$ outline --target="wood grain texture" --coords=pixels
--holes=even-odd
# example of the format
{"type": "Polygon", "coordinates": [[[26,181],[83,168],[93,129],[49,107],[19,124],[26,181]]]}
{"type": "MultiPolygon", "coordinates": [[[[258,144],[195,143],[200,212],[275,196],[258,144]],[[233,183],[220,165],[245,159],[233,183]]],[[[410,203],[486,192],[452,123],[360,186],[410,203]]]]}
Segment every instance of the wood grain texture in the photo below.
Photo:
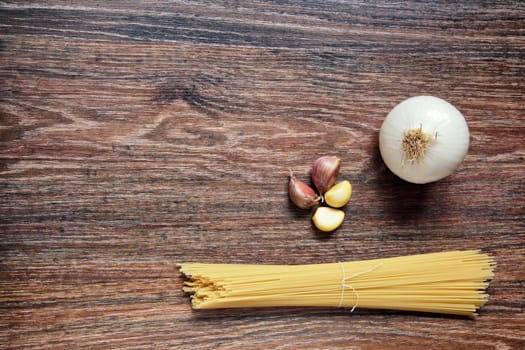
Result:
{"type": "Polygon", "coordinates": [[[525,347],[524,279],[525,199],[524,166],[525,110],[525,5],[518,1],[452,3],[426,0],[405,2],[317,1],[112,2],[2,1],[0,10],[0,349],[167,349],[171,348],[286,349],[336,348],[353,349],[516,349],[525,347]],[[490,299],[476,320],[442,316],[369,310],[309,309],[292,308],[192,311],[175,264],[182,261],[295,264],[365,259],[456,249],[480,248],[497,258],[496,274],[489,289],[490,299]],[[404,183],[386,169],[378,153],[378,130],[387,112],[406,97],[421,94],[440,96],[457,106],[466,116],[471,132],[471,149],[457,173],[442,181],[421,187],[404,183]],[[294,209],[286,194],[289,168],[307,182],[312,161],[328,153],[342,157],[341,176],[353,182],[354,192],[343,227],[331,235],[317,234],[310,222],[311,212],[294,209]]]}

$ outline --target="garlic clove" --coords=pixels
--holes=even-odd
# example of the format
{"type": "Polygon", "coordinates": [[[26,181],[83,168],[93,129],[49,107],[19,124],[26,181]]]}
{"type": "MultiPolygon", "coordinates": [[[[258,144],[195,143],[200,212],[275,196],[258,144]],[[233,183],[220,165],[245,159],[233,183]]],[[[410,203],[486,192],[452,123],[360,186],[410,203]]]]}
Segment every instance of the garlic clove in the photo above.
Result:
{"type": "Polygon", "coordinates": [[[314,163],[312,171],[312,180],[319,193],[322,195],[329,189],[333,186],[339,174],[341,159],[335,156],[324,156],[317,159],[314,163]]]}
{"type": "Polygon", "coordinates": [[[328,207],[318,207],[313,215],[312,220],[316,228],[324,232],[329,232],[333,231],[339,227],[342,223],[346,214],[341,210],[328,207]]]}
{"type": "Polygon", "coordinates": [[[299,180],[293,175],[292,171],[290,171],[290,179],[288,188],[290,200],[298,207],[302,209],[307,209],[312,207],[318,204],[320,200],[320,196],[309,186],[303,182],[299,180]]]}
{"type": "Polygon", "coordinates": [[[349,181],[345,180],[338,183],[327,191],[324,196],[325,202],[330,206],[335,208],[339,208],[343,206],[349,202],[352,192],[352,187],[349,181]]]}

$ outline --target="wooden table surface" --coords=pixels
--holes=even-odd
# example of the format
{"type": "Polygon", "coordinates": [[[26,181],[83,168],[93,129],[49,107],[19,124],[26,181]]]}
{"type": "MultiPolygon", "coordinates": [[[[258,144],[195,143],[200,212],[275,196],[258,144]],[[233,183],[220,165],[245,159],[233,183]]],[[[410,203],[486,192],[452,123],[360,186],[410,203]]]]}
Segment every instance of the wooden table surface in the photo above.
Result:
{"type": "Polygon", "coordinates": [[[524,276],[525,162],[525,3],[518,1],[475,2],[419,1],[316,1],[221,1],[205,2],[109,1],[2,1],[0,10],[0,349],[219,349],[377,349],[516,349],[525,347],[524,276]],[[497,264],[488,302],[476,319],[379,310],[323,308],[284,308],[193,311],[181,289],[183,281],[175,265],[180,261],[294,264],[358,260],[458,249],[481,249],[495,257],[497,264]],[[465,114],[472,135],[469,153],[457,172],[444,180],[426,185],[412,185],[399,180],[386,168],[378,152],[378,130],[388,111],[405,98],[428,93],[448,100],[465,114]],[[320,155],[338,155],[342,160],[341,177],[352,181],[355,190],[342,227],[332,234],[318,234],[311,225],[311,212],[293,208],[286,193],[290,167],[306,182],[313,162],[320,155]]]}

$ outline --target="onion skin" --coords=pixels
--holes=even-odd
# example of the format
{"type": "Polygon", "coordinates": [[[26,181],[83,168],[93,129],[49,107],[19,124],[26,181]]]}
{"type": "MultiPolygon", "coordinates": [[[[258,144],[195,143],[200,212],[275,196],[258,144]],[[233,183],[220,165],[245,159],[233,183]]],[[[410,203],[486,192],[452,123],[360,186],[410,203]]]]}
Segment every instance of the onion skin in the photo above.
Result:
{"type": "MultiPolygon", "coordinates": [[[[431,96],[416,96],[408,99],[395,106],[385,119],[380,129],[379,144],[381,155],[387,167],[399,177],[411,183],[422,184],[437,181],[455,172],[468,152],[469,144],[469,130],[465,119],[459,110],[445,100],[431,96]],[[412,137],[420,131],[424,136],[420,148],[417,152],[407,153],[405,138],[409,133],[412,137]]],[[[410,144],[418,144],[412,139],[410,144]]]]}

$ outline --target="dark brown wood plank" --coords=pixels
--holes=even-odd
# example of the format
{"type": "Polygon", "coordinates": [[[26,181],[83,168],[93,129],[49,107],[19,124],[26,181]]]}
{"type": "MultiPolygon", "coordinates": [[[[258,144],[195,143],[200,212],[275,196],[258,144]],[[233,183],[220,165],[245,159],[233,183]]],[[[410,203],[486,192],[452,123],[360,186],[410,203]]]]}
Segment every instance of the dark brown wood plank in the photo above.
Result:
{"type": "Polygon", "coordinates": [[[517,1],[455,3],[426,1],[394,2],[148,2],[110,2],[8,1],[0,3],[0,336],[2,349],[88,348],[92,349],[185,348],[290,348],[515,349],[525,347],[523,272],[525,225],[524,143],[525,6],[517,1]],[[300,308],[192,311],[175,264],[182,261],[296,264],[366,259],[446,250],[480,248],[494,256],[498,265],[489,290],[490,300],[475,320],[452,317],[373,310],[304,309],[300,308]],[[454,175],[437,183],[417,187],[399,180],[385,168],[378,151],[378,129],[389,110],[406,97],[428,93],[450,101],[465,114],[471,131],[471,146],[465,161],[454,175]],[[294,209],[286,194],[289,168],[306,181],[314,159],[329,153],[342,157],[341,177],[351,180],[355,190],[342,227],[330,236],[317,233],[310,223],[311,212],[294,209]]]}

